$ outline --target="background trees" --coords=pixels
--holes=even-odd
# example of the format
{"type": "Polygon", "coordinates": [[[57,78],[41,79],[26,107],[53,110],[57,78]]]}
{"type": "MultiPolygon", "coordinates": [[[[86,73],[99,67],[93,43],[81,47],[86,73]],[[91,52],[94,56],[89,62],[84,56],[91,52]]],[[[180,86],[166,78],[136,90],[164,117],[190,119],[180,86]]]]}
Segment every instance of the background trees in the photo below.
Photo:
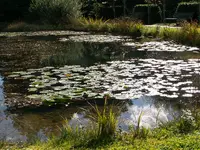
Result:
{"type": "MultiPolygon", "coordinates": [[[[101,18],[103,17],[107,19],[122,16],[129,15],[133,12],[133,7],[137,4],[151,3],[158,4],[164,11],[163,15],[166,15],[166,17],[172,17],[176,9],[178,3],[183,1],[187,2],[191,0],[80,0],[80,1],[83,5],[82,9],[81,9],[84,16],[89,17],[97,17],[101,18]]],[[[32,0],[0,0],[0,20],[1,22],[17,20],[31,20],[36,19],[31,17],[30,18],[30,13],[29,8],[31,4],[32,0]]],[[[60,5],[61,1],[63,3],[62,7],[66,6],[68,0],[46,0],[52,3],[54,1],[60,5]]],[[[41,3],[45,0],[36,0],[39,2],[37,3],[41,3]]],[[[192,0],[195,1],[200,1],[198,0],[192,0]]],[[[30,10],[33,12],[33,9],[30,10]]],[[[75,0],[70,0],[73,1],[75,0]]],[[[63,7],[62,10],[63,12],[63,7]]]]}

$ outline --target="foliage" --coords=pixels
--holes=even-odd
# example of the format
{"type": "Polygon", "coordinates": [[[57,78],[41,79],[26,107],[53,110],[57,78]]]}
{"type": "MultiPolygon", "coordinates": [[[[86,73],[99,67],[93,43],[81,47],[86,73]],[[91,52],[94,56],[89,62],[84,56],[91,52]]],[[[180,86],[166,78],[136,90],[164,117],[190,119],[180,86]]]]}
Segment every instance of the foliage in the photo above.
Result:
{"type": "Polygon", "coordinates": [[[191,1],[187,2],[182,2],[178,3],[178,6],[183,5],[196,5],[200,4],[196,1],[191,1]]]}
{"type": "Polygon", "coordinates": [[[55,24],[59,24],[68,23],[66,24],[72,23],[78,18],[81,16],[81,9],[82,5],[80,1],[81,0],[72,0],[74,1],[68,0],[32,0],[32,2],[29,9],[31,14],[32,18],[36,20],[39,18],[39,21],[43,23],[55,24]]]}
{"type": "Polygon", "coordinates": [[[135,7],[158,7],[158,5],[154,4],[139,4],[137,5],[133,6],[135,7]]]}
{"type": "Polygon", "coordinates": [[[103,110],[100,110],[97,105],[93,106],[92,106],[94,113],[95,111],[94,115],[90,115],[90,117],[95,123],[96,121],[97,127],[97,137],[98,139],[102,139],[106,138],[110,139],[114,137],[116,130],[118,121],[117,116],[117,112],[116,114],[113,110],[113,106],[108,106],[107,102],[109,97],[109,96],[106,95],[105,98],[104,107],[103,105],[103,110]]]}
{"type": "MultiPolygon", "coordinates": [[[[23,149],[148,149],[152,150],[157,149],[169,149],[173,150],[180,149],[200,149],[200,145],[199,140],[200,137],[198,128],[197,123],[199,123],[199,119],[200,113],[199,108],[191,111],[184,111],[180,117],[170,122],[163,124],[161,124],[159,128],[156,128],[150,131],[150,130],[140,127],[141,117],[142,119],[142,113],[139,114],[137,126],[132,131],[128,133],[124,132],[118,132],[116,127],[117,121],[117,115],[114,111],[112,106],[108,107],[106,98],[104,106],[102,110],[96,105],[90,110],[93,115],[87,116],[97,124],[91,124],[86,128],[81,126],[77,126],[73,127],[66,121],[63,125],[61,131],[61,135],[58,137],[52,137],[45,143],[39,142],[33,143],[29,145],[23,145],[23,149]],[[106,142],[104,141],[107,139],[111,139],[106,142]],[[199,116],[196,118],[192,117],[194,116],[199,116]]],[[[1,143],[1,148],[12,149],[21,149],[21,147],[17,145],[12,145],[10,146],[6,143],[1,143]]]]}
{"type": "Polygon", "coordinates": [[[148,136],[150,132],[150,129],[143,127],[140,126],[141,121],[143,113],[144,112],[141,112],[138,118],[137,122],[137,126],[136,127],[132,126],[130,126],[130,131],[133,137],[133,140],[137,138],[139,138],[146,139],[148,136]]]}
{"type": "Polygon", "coordinates": [[[190,23],[186,22],[182,22],[184,23],[181,23],[182,28],[161,28],[159,32],[158,36],[163,38],[167,40],[173,40],[179,43],[183,43],[188,45],[199,46],[200,44],[200,32],[198,26],[199,25],[195,22],[190,23]]]}
{"type": "Polygon", "coordinates": [[[90,121],[86,127],[82,126],[83,125],[78,125],[74,127],[73,126],[69,124],[67,120],[64,123],[62,128],[61,129],[61,134],[58,138],[54,137],[48,142],[52,144],[50,145],[62,145],[62,144],[67,142],[69,147],[69,145],[72,145],[68,148],[73,147],[89,147],[104,144],[113,140],[116,133],[117,123],[117,113],[113,111],[113,106],[108,106],[107,102],[107,98],[105,98],[105,102],[102,111],[96,104],[95,106],[91,105],[92,110],[84,110],[90,112],[88,117],[90,121]]]}
{"type": "Polygon", "coordinates": [[[108,20],[104,21],[103,19],[96,19],[88,18],[90,19],[83,18],[79,18],[81,19],[78,19],[79,24],[76,26],[72,25],[67,27],[65,26],[39,25],[33,24],[29,24],[22,22],[18,22],[10,24],[4,29],[2,30],[7,31],[32,31],[47,30],[68,29],[91,31],[102,32],[118,33],[121,34],[131,35],[134,37],[144,36],[149,37],[157,37],[161,38],[165,40],[173,40],[178,43],[182,43],[184,44],[196,46],[200,46],[200,31],[198,27],[198,24],[195,22],[190,23],[186,22],[181,23],[181,27],[180,28],[168,27],[158,27],[160,26],[145,27],[141,22],[128,19],[122,19],[108,20]]]}
{"type": "Polygon", "coordinates": [[[160,124],[160,127],[155,129],[154,132],[154,137],[164,138],[173,136],[174,135],[186,134],[190,133],[194,133],[194,132],[199,130],[200,124],[199,125],[200,114],[200,110],[197,108],[196,108],[192,110],[187,109],[183,110],[182,114],[174,119],[174,120],[169,122],[160,124]]]}
{"type": "Polygon", "coordinates": [[[96,138],[96,131],[95,127],[91,124],[86,128],[85,128],[80,125],[79,127],[78,125],[74,127],[73,127],[69,124],[67,120],[66,120],[61,129],[61,134],[58,139],[54,137],[51,141],[53,145],[59,145],[66,142],[67,141],[72,145],[76,146],[83,145],[87,145],[91,140],[96,138]]]}
{"type": "Polygon", "coordinates": [[[105,20],[100,19],[96,19],[88,18],[90,19],[83,18],[81,20],[80,18],[80,23],[83,27],[85,29],[91,31],[106,31],[114,33],[118,33],[127,34],[134,36],[141,36],[141,32],[143,28],[143,26],[141,22],[139,21],[135,21],[127,19],[109,20],[103,21],[105,20]]]}
{"type": "Polygon", "coordinates": [[[109,26],[107,23],[108,21],[109,20],[105,21],[102,19],[95,19],[91,18],[87,19],[86,18],[83,18],[79,19],[80,24],[86,29],[89,30],[91,30],[104,31],[108,30],[109,26]]]}
{"type": "Polygon", "coordinates": [[[155,37],[159,36],[161,29],[158,25],[157,27],[149,28],[144,28],[142,32],[143,34],[143,36],[151,37],[155,37]]]}

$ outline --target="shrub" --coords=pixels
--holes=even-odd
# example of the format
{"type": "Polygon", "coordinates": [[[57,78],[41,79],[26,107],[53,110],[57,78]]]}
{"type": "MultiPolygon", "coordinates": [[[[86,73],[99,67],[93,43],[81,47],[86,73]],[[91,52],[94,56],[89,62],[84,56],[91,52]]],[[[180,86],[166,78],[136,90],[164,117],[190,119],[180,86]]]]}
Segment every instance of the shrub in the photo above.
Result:
{"type": "Polygon", "coordinates": [[[43,23],[58,24],[68,23],[69,24],[81,16],[81,9],[82,5],[80,0],[32,0],[29,10],[31,14],[31,17],[35,20],[37,20],[43,23]]]}

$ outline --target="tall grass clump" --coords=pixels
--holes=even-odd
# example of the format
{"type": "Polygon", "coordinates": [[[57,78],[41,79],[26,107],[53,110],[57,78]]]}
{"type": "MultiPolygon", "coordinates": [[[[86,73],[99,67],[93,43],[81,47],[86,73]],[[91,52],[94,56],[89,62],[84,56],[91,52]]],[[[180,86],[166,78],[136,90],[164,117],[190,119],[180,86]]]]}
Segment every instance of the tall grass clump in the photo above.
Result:
{"type": "Polygon", "coordinates": [[[198,30],[198,24],[195,22],[190,23],[184,22],[180,31],[180,36],[179,40],[182,42],[188,41],[189,43],[187,44],[194,45],[200,45],[200,37],[199,33],[200,33],[198,30]]]}
{"type": "Polygon", "coordinates": [[[61,129],[61,134],[58,139],[57,137],[51,141],[52,145],[59,145],[64,143],[67,142],[74,147],[81,147],[85,146],[86,147],[91,147],[89,146],[96,147],[94,146],[105,144],[113,140],[116,134],[117,128],[118,119],[117,118],[117,114],[113,109],[113,105],[109,106],[108,107],[107,99],[106,97],[105,102],[103,108],[96,105],[91,105],[91,109],[89,110],[82,109],[88,113],[87,117],[89,121],[87,125],[82,127],[78,126],[78,125],[74,127],[66,120],[61,129]]]}
{"type": "Polygon", "coordinates": [[[31,16],[32,19],[43,23],[50,24],[69,24],[73,23],[80,17],[82,13],[81,12],[82,4],[80,0],[32,0],[29,9],[31,16]]]}
{"type": "Polygon", "coordinates": [[[136,36],[141,36],[141,34],[143,29],[143,25],[140,21],[124,20],[123,19],[119,20],[115,21],[115,20],[110,23],[111,24],[109,30],[110,32],[123,33],[136,36]]]}
{"type": "Polygon", "coordinates": [[[88,145],[88,143],[92,140],[96,138],[96,133],[95,135],[96,130],[94,126],[91,124],[90,124],[86,127],[81,127],[77,125],[74,128],[72,125],[71,126],[67,120],[63,123],[63,127],[61,129],[61,134],[59,138],[57,138],[53,139],[51,143],[54,145],[57,145],[62,144],[67,142],[71,145],[78,147],[81,145],[83,146],[88,145]]]}
{"type": "Polygon", "coordinates": [[[103,109],[101,109],[96,105],[94,106],[90,105],[92,106],[92,110],[94,113],[89,116],[92,121],[96,124],[97,131],[96,133],[97,139],[102,140],[102,139],[111,140],[115,135],[117,127],[118,121],[117,116],[117,112],[114,112],[113,107],[113,105],[109,106],[108,105],[108,95],[107,97],[106,95],[104,104],[103,109]]]}
{"type": "Polygon", "coordinates": [[[109,26],[108,22],[109,20],[98,19],[90,18],[80,18],[79,21],[80,25],[82,26],[86,29],[90,31],[92,30],[93,32],[93,30],[96,31],[108,31],[108,26],[109,26]]]}
{"type": "Polygon", "coordinates": [[[141,33],[145,36],[152,37],[156,37],[160,34],[161,28],[158,26],[154,27],[147,28],[149,27],[144,28],[143,32],[141,33]]]}
{"type": "Polygon", "coordinates": [[[169,40],[167,39],[174,40],[175,40],[177,36],[178,32],[179,33],[178,29],[179,30],[181,29],[171,28],[166,27],[164,28],[160,28],[159,35],[157,35],[164,39],[169,40]]]}
{"type": "Polygon", "coordinates": [[[79,23],[83,26],[83,28],[88,30],[89,31],[98,31],[114,33],[124,34],[131,35],[136,37],[141,36],[143,28],[144,28],[143,24],[139,21],[126,20],[122,19],[115,20],[111,20],[95,19],[91,18],[87,19],[88,18],[81,18],[83,19],[79,19],[79,23]]]}
{"type": "Polygon", "coordinates": [[[150,132],[150,129],[144,127],[139,124],[141,124],[141,120],[142,118],[143,112],[141,112],[138,117],[137,121],[137,125],[134,127],[135,126],[130,126],[130,130],[133,137],[133,141],[135,138],[139,138],[146,139],[150,132]]]}
{"type": "Polygon", "coordinates": [[[160,31],[160,36],[164,38],[164,39],[168,39],[173,40],[179,43],[184,44],[196,46],[200,46],[200,32],[198,28],[198,24],[195,22],[190,23],[186,22],[184,22],[181,24],[181,28],[165,28],[160,31]]]}

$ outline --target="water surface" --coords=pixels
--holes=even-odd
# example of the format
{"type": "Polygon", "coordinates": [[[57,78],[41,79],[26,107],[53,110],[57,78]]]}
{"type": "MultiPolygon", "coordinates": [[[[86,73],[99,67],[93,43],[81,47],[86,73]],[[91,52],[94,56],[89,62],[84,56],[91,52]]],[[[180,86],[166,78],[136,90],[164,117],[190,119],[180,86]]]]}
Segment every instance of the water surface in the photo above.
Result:
{"type": "MultiPolygon", "coordinates": [[[[36,94],[43,96],[47,99],[51,93],[58,95],[69,93],[74,97],[79,98],[85,94],[92,99],[96,99],[103,98],[104,94],[108,94],[117,102],[123,100],[124,104],[120,106],[124,108],[119,116],[119,126],[127,131],[129,125],[135,125],[139,115],[143,110],[144,114],[142,124],[147,127],[156,127],[155,118],[156,114],[160,113],[159,119],[163,121],[171,120],[173,115],[178,113],[183,109],[192,107],[199,100],[200,86],[200,59],[199,48],[178,45],[171,42],[148,42],[140,43],[133,40],[129,37],[113,36],[109,35],[92,35],[88,33],[64,32],[53,33],[49,32],[39,33],[25,33],[1,34],[0,43],[0,138],[8,140],[28,140],[35,136],[39,137],[44,140],[52,133],[56,134],[65,118],[69,119],[71,124],[83,124],[87,123],[87,115],[81,108],[90,109],[89,103],[46,107],[41,107],[30,109],[19,108],[15,109],[15,104],[22,106],[29,106],[31,102],[27,97],[36,94]],[[40,79],[44,86],[36,91],[30,91],[32,84],[40,79]],[[74,90],[80,89],[84,87],[88,91],[80,92],[78,96],[73,94],[74,90]],[[49,83],[63,83],[56,86],[49,85],[49,83]],[[43,77],[49,77],[46,83],[43,77]],[[66,82],[66,73],[69,78],[66,82]],[[45,87],[50,87],[49,92],[45,87]]],[[[119,107],[117,104],[114,109],[119,111],[119,107]]],[[[98,104],[102,106],[103,100],[98,104]]]]}

